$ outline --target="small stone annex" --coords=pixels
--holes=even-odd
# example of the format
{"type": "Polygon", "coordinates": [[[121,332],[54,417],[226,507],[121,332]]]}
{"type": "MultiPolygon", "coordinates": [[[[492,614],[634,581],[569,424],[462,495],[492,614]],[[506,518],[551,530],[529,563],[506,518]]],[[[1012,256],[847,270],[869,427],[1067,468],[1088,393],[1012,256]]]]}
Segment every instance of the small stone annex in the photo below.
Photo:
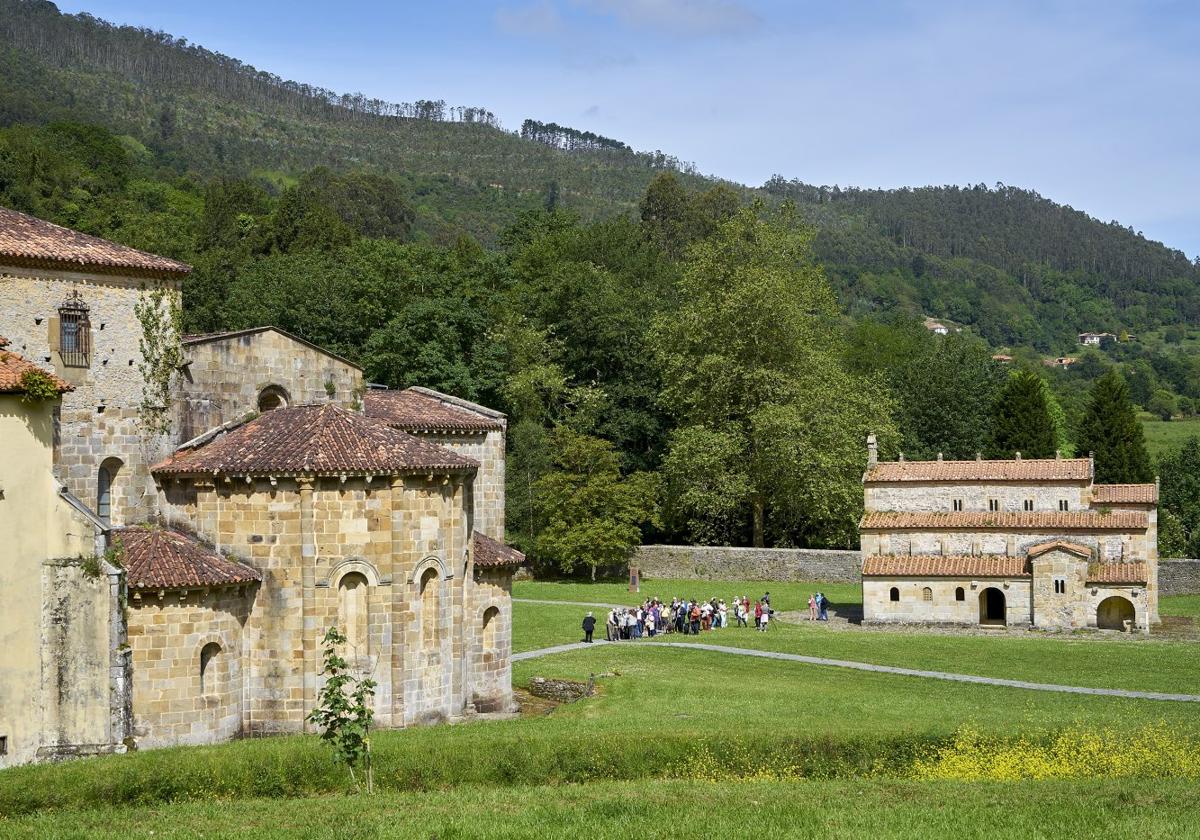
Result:
{"type": "Polygon", "coordinates": [[[9,337],[0,352],[0,508],[0,578],[5,592],[0,626],[0,766],[44,759],[182,744],[209,743],[252,734],[303,731],[320,685],[319,641],[335,623],[347,634],[346,657],[360,674],[376,680],[375,714],[381,726],[407,726],[511,709],[511,580],[525,557],[503,543],[505,416],[491,409],[420,387],[397,391],[365,387],[359,366],[275,327],[181,337],[182,366],[172,388],[171,432],[150,435],[139,412],[145,392],[137,307],[155,287],[177,298],[187,266],[0,208],[0,332],[9,337]],[[60,397],[27,405],[19,378],[27,368],[46,372],[60,397]]]}
{"type": "Polygon", "coordinates": [[[1157,484],[1095,485],[1092,458],[1025,459],[949,461],[879,461],[874,436],[868,438],[868,468],[864,475],[864,513],[860,527],[864,621],[868,623],[915,623],[1077,629],[1147,630],[1158,621],[1157,484]]]}

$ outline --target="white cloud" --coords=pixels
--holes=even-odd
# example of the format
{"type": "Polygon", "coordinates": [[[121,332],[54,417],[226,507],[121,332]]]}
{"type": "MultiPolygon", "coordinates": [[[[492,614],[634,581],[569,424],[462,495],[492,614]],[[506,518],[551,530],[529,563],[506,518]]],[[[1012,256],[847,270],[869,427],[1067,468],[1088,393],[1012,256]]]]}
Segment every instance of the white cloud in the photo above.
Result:
{"type": "Polygon", "coordinates": [[[733,0],[575,0],[578,5],[598,13],[612,15],[631,28],[653,29],[685,36],[741,34],[758,29],[763,21],[756,13],[744,5],[733,0]]]}
{"type": "Polygon", "coordinates": [[[564,22],[556,6],[549,0],[541,0],[524,6],[508,6],[499,8],[495,13],[495,20],[497,27],[506,33],[521,36],[535,36],[542,37],[558,35],[565,29],[564,22]]]}

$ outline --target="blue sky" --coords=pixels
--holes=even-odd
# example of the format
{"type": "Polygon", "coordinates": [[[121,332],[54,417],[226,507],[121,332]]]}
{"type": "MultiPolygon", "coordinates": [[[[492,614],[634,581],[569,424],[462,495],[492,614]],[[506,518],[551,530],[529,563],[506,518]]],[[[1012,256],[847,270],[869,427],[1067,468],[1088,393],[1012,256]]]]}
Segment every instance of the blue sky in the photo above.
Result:
{"type": "Polygon", "coordinates": [[[883,187],[1001,182],[1027,187],[1107,221],[1113,219],[1196,257],[1200,250],[1200,2],[1156,2],[770,2],[754,0],[506,0],[490,2],[207,0],[203,3],[154,0],[63,0],[59,8],[171,32],[289,78],[393,100],[435,99],[488,107],[512,130],[527,116],[607,134],[640,149],[660,149],[697,164],[701,171],[757,186],[776,172],[812,183],[883,187]]]}

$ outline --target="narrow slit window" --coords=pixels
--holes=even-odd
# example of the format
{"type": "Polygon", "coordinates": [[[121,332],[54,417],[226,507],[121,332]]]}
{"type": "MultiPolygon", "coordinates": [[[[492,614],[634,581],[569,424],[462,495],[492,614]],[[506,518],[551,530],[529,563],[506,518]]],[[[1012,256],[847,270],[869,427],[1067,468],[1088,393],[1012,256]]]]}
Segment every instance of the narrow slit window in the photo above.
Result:
{"type": "Polygon", "coordinates": [[[1032,512],[1034,509],[1034,499],[1025,499],[1023,507],[1024,511],[1028,512],[1032,512]]]}
{"type": "Polygon", "coordinates": [[[998,512],[1000,509],[1000,504],[998,499],[989,499],[988,502],[990,512],[998,512]]]}
{"type": "Polygon", "coordinates": [[[964,504],[962,499],[954,499],[952,503],[952,507],[953,511],[957,512],[961,512],[964,508],[964,504]]]}

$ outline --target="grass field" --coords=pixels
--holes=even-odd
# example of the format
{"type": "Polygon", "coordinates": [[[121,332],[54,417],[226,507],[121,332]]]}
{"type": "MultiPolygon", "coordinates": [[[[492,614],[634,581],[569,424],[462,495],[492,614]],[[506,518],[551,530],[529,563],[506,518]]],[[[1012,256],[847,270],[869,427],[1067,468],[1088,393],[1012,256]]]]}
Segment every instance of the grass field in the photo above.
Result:
{"type": "Polygon", "coordinates": [[[1177,418],[1170,421],[1163,421],[1147,413],[1143,412],[1140,416],[1149,452],[1152,458],[1159,458],[1171,451],[1180,447],[1190,436],[1200,436],[1200,418],[1182,419],[1177,418]]]}
{"type": "MultiPolygon", "coordinates": [[[[1065,730],[1109,731],[1122,738],[1151,724],[1178,740],[1188,755],[1200,751],[1200,708],[1187,704],[1046,693],[853,671],[694,650],[665,649],[645,642],[605,646],[514,663],[514,683],[525,686],[536,675],[598,680],[599,696],[529,718],[375,733],[378,796],[347,796],[348,780],[316,737],[284,737],[21,768],[0,772],[0,837],[435,837],[616,837],[679,823],[707,833],[789,837],[1200,837],[1200,796],[1193,778],[1099,778],[1014,782],[916,781],[908,776],[915,762],[964,730],[1039,741],[1065,730]],[[787,767],[788,778],[757,777],[787,767]]],[[[1193,646],[1181,643],[887,633],[779,623],[769,634],[730,630],[706,634],[701,640],[870,661],[1092,685],[1196,691],[1200,675],[1193,646]]],[[[514,608],[514,644],[526,650],[577,639],[584,607],[519,603],[514,608]]],[[[625,603],[631,599],[622,585],[520,583],[517,598],[625,603]]],[[[692,584],[695,594],[760,595],[763,583],[692,584]]],[[[778,608],[797,609],[811,586],[768,584],[778,608]]],[[[838,602],[851,603],[857,587],[820,586],[838,602]]],[[[1121,763],[1120,748],[1096,758],[1098,774],[1121,763]]],[[[1169,602],[1184,615],[1200,610],[1200,597],[1169,602]]]]}

